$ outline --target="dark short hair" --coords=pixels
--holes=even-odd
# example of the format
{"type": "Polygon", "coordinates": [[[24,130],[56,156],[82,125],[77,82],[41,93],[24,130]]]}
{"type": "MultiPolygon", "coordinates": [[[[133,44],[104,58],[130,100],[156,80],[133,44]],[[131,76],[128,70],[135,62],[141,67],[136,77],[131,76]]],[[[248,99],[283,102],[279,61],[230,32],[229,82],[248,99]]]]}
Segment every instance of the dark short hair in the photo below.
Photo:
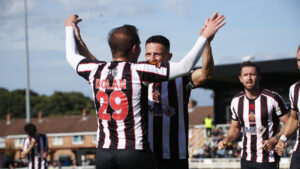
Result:
{"type": "Polygon", "coordinates": [[[25,125],[24,128],[25,133],[29,135],[30,136],[34,136],[34,134],[35,134],[37,130],[34,124],[30,123],[29,123],[25,125]]]}
{"type": "Polygon", "coordinates": [[[164,47],[167,51],[168,53],[170,50],[170,44],[169,40],[165,37],[161,35],[155,35],[150,37],[149,37],[146,42],[146,46],[148,43],[158,43],[164,46],[164,47]]]}
{"type": "Polygon", "coordinates": [[[297,51],[297,54],[300,50],[300,46],[299,44],[297,51]]]}
{"type": "Polygon", "coordinates": [[[132,25],[123,25],[123,26],[112,29],[109,34],[108,39],[109,46],[110,46],[113,57],[117,56],[128,57],[130,52],[130,51],[134,45],[137,45],[138,48],[140,44],[140,40],[138,35],[138,31],[136,27],[132,25]]]}
{"type": "Polygon", "coordinates": [[[257,74],[260,75],[261,75],[261,73],[260,68],[257,66],[258,65],[250,61],[245,61],[247,62],[243,62],[240,66],[240,73],[241,75],[242,68],[247,67],[255,67],[256,69],[257,74]]]}

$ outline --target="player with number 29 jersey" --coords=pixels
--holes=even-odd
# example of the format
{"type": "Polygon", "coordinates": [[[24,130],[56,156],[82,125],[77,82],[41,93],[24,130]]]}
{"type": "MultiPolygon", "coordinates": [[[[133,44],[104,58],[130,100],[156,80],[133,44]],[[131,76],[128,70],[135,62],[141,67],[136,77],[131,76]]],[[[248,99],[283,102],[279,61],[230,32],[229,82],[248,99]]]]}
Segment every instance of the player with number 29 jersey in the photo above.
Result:
{"type": "Polygon", "coordinates": [[[98,135],[97,148],[131,149],[143,149],[147,143],[147,134],[145,120],[146,122],[147,102],[147,87],[143,87],[144,83],[159,81],[168,80],[168,76],[169,66],[168,62],[161,64],[159,69],[154,65],[146,63],[138,63],[134,64],[127,62],[121,62],[117,61],[109,62],[100,62],[87,59],[83,59],[77,66],[77,73],[88,81],[92,88],[94,96],[94,100],[98,117],[98,135]]]}

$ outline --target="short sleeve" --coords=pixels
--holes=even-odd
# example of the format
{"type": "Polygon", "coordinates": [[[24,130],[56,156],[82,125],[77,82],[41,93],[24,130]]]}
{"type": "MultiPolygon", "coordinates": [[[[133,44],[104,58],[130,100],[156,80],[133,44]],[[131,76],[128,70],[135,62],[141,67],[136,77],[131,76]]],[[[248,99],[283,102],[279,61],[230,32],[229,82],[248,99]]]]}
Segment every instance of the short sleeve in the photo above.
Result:
{"type": "Polygon", "coordinates": [[[86,80],[90,82],[91,78],[93,73],[91,72],[95,72],[99,66],[99,65],[104,64],[105,64],[105,62],[97,61],[89,59],[84,59],[80,61],[77,67],[77,69],[76,69],[78,74],[86,80]]]}
{"type": "Polygon", "coordinates": [[[274,106],[276,113],[277,116],[280,117],[288,113],[289,110],[288,107],[282,98],[279,94],[275,93],[275,104],[274,106]]]}
{"type": "Polygon", "coordinates": [[[23,140],[22,149],[23,152],[27,150],[28,149],[30,144],[29,143],[29,138],[26,138],[23,140]]]}
{"type": "Polygon", "coordinates": [[[238,121],[238,117],[236,111],[234,107],[234,104],[232,100],[230,107],[231,113],[231,119],[235,121],[238,121]]]}

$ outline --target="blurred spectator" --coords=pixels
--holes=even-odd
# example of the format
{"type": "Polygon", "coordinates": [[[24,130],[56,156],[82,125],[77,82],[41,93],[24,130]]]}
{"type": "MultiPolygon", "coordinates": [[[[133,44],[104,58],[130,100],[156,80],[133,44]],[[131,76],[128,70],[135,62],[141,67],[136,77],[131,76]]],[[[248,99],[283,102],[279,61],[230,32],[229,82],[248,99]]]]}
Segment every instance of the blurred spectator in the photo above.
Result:
{"type": "MultiPolygon", "coordinates": [[[[196,150],[192,156],[192,158],[235,158],[240,157],[241,147],[238,143],[239,142],[233,142],[228,144],[228,146],[226,150],[218,150],[217,147],[218,142],[224,138],[224,132],[222,128],[214,128],[212,132],[212,136],[211,137],[206,139],[202,147],[200,147],[196,150]]],[[[238,141],[238,140],[239,139],[235,140],[238,141]]]]}
{"type": "Polygon", "coordinates": [[[41,169],[48,168],[47,156],[48,154],[48,137],[44,134],[38,133],[35,125],[31,123],[27,123],[24,127],[24,130],[27,135],[27,137],[24,141],[22,147],[21,157],[24,158],[27,156],[29,163],[28,168],[34,168],[41,169]]]}
{"type": "Polygon", "coordinates": [[[192,157],[195,158],[204,158],[204,149],[205,148],[201,147],[195,151],[192,157]]]}
{"type": "Polygon", "coordinates": [[[219,158],[224,158],[225,156],[225,149],[221,150],[217,149],[216,154],[216,156],[214,157],[219,158]]]}
{"type": "MultiPolygon", "coordinates": [[[[240,158],[241,149],[242,145],[241,139],[242,133],[234,142],[228,143],[228,144],[227,148],[223,150],[218,150],[216,147],[217,143],[224,138],[224,132],[222,128],[214,128],[212,132],[212,136],[210,138],[206,138],[204,142],[203,146],[200,147],[193,153],[192,158],[240,158]]],[[[296,133],[287,141],[286,145],[286,149],[283,155],[283,157],[289,157],[291,156],[293,152],[293,148],[295,144],[296,137],[296,133]]]]}
{"type": "Polygon", "coordinates": [[[210,158],[210,146],[209,145],[205,145],[204,148],[204,155],[203,153],[204,157],[205,158],[210,158]]]}
{"type": "Polygon", "coordinates": [[[211,136],[212,132],[213,124],[213,120],[209,114],[204,120],[206,131],[206,136],[209,137],[211,136]]]}

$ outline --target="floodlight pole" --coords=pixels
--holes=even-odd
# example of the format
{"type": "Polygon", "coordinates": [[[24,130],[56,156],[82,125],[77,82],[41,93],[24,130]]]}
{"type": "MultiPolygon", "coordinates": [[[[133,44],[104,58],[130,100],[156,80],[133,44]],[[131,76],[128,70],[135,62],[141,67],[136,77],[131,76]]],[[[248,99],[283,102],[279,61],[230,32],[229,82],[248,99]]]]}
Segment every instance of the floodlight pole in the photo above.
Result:
{"type": "Polygon", "coordinates": [[[30,90],[29,71],[29,59],[28,42],[28,31],[27,26],[28,28],[27,21],[27,0],[24,0],[25,22],[25,42],[26,58],[26,123],[30,123],[30,92],[29,88],[30,90]]]}

